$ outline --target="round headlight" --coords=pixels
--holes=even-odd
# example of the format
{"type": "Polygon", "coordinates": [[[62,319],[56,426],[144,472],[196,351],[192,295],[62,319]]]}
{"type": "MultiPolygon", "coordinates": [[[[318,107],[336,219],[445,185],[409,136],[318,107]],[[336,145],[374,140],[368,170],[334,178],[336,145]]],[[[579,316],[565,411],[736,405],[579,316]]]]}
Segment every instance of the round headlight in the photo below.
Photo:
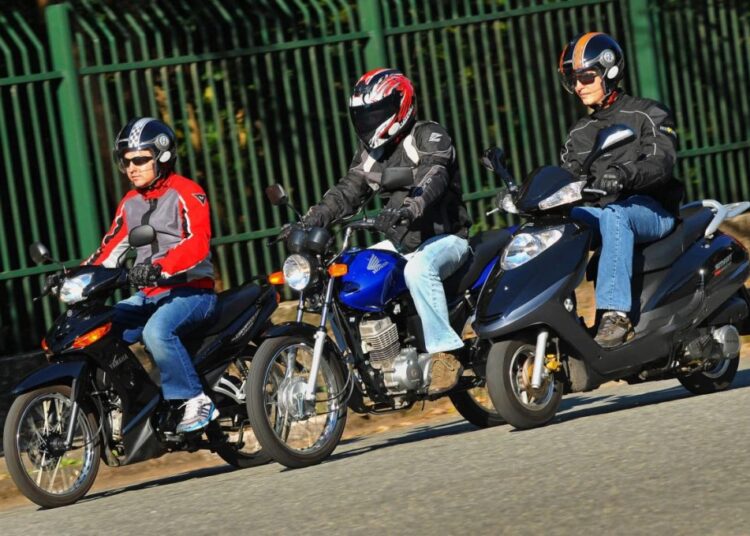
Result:
{"type": "Polygon", "coordinates": [[[312,277],[312,267],[310,261],[305,256],[298,254],[293,254],[286,259],[283,266],[284,277],[287,284],[294,290],[302,290],[308,286],[312,277]]]}

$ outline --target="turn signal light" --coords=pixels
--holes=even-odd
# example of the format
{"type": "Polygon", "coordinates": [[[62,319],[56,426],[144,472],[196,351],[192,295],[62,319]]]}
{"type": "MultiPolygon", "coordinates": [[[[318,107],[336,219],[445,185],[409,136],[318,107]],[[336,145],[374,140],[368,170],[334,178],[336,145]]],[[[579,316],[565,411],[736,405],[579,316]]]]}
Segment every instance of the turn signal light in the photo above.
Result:
{"type": "Polygon", "coordinates": [[[283,272],[279,271],[280,272],[275,272],[269,275],[268,278],[268,282],[273,285],[283,285],[285,282],[283,272]]]}
{"type": "Polygon", "coordinates": [[[110,331],[112,324],[109,322],[85,334],[75,338],[72,344],[72,348],[80,349],[88,346],[96,342],[106,335],[110,331]]]}
{"type": "Polygon", "coordinates": [[[49,348],[46,338],[43,338],[41,342],[41,347],[44,353],[48,356],[52,353],[49,348]]]}
{"type": "Polygon", "coordinates": [[[348,265],[344,264],[333,264],[329,266],[328,271],[329,275],[334,278],[343,276],[348,273],[348,265]]]}

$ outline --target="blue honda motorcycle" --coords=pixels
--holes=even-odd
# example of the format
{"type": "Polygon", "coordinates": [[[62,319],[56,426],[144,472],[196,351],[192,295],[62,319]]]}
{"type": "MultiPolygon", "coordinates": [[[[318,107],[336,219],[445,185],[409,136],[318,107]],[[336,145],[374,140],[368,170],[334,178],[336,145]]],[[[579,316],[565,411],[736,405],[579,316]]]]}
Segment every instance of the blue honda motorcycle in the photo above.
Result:
{"type": "MultiPolygon", "coordinates": [[[[571,208],[584,203],[600,203],[605,192],[589,189],[587,176],[591,163],[605,152],[634,140],[634,134],[627,126],[617,125],[601,130],[580,177],[554,166],[541,167],[530,175],[519,190],[508,180],[510,192],[499,201],[502,208],[527,218],[503,252],[501,259],[494,267],[479,297],[474,332],[492,344],[486,368],[487,385],[493,404],[502,417],[518,429],[544,425],[554,418],[564,393],[590,391],[607,381],[624,380],[630,383],[675,377],[688,390],[699,395],[728,389],[738,369],[741,335],[750,333],[750,298],[744,284],[750,272],[747,250],[732,237],[719,231],[720,223],[749,209],[748,201],[726,205],[710,199],[683,205],[675,230],[660,240],[635,247],[632,279],[634,336],[619,347],[603,348],[594,341],[595,326],[588,327],[577,312],[575,291],[586,275],[593,280],[599,257],[596,231],[571,217],[571,208]]],[[[493,158],[491,167],[507,181],[509,177],[499,158],[493,158]]]]}
{"type": "MultiPolygon", "coordinates": [[[[481,427],[503,423],[484,394],[484,366],[489,345],[472,336],[448,361],[436,361],[425,351],[421,323],[404,280],[405,258],[393,251],[351,247],[354,231],[374,232],[374,220],[367,218],[342,225],[343,243],[339,249],[328,229],[297,227],[286,239],[290,254],[276,280],[300,292],[296,321],[272,327],[255,355],[246,388],[248,410],[256,436],[264,450],[284,466],[296,468],[318,463],[335,450],[344,429],[348,407],[359,413],[378,413],[406,409],[418,402],[448,396],[464,418],[481,427]],[[432,384],[437,362],[449,369],[447,385],[437,388],[432,384]],[[320,314],[317,327],[302,321],[304,311],[320,314]],[[327,332],[329,324],[334,338],[327,332]]],[[[468,325],[481,288],[511,234],[503,229],[484,233],[469,240],[474,253],[456,273],[444,282],[452,328],[461,334],[468,325]]],[[[401,180],[398,171],[388,170],[383,174],[381,188],[395,190],[412,180],[409,169],[401,180]]],[[[286,195],[279,185],[266,190],[274,205],[286,205],[286,195]]]]}

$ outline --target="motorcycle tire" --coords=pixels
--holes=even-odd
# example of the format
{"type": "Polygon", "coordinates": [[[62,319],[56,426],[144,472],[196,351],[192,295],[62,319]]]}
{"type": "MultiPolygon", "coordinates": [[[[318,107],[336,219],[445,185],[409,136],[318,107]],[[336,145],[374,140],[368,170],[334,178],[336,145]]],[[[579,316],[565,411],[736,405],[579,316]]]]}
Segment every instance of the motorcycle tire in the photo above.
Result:
{"type": "MultiPolygon", "coordinates": [[[[256,436],[264,451],[276,461],[289,468],[300,468],[317,464],[329,456],[338,445],[346,424],[347,408],[344,402],[346,397],[331,411],[317,413],[322,402],[315,402],[315,415],[288,422],[289,414],[279,409],[277,389],[276,407],[267,397],[271,396],[269,389],[278,388],[285,385],[281,382],[292,380],[298,383],[297,388],[302,389],[300,384],[302,375],[297,373],[303,368],[297,360],[299,350],[309,358],[312,354],[314,340],[303,336],[292,335],[266,340],[260,345],[254,357],[246,388],[246,398],[249,416],[256,436]],[[300,423],[313,423],[322,417],[325,421],[322,434],[309,448],[297,448],[289,442],[294,440],[291,426],[300,423]],[[292,369],[289,380],[286,380],[286,367],[282,378],[278,360],[285,352],[294,351],[295,365],[292,369]],[[283,419],[281,426],[278,419],[283,419]],[[281,418],[278,413],[284,414],[281,418]]],[[[336,355],[324,349],[318,377],[323,379],[328,387],[324,392],[342,395],[345,383],[342,367],[336,355]]]]}
{"type": "Polygon", "coordinates": [[[534,359],[535,345],[521,340],[506,340],[494,344],[489,353],[486,370],[487,374],[486,380],[491,399],[498,412],[509,424],[519,429],[528,429],[545,425],[555,417],[561,401],[563,392],[563,384],[556,375],[549,376],[542,390],[543,397],[539,402],[537,395],[529,399],[528,390],[524,391],[521,385],[524,373],[528,376],[528,370],[523,368],[527,361],[534,359]]]}
{"type": "Polygon", "coordinates": [[[96,479],[100,462],[101,447],[96,417],[93,412],[80,409],[74,442],[78,447],[64,452],[56,457],[48,452],[48,441],[61,442],[67,423],[63,418],[64,408],[69,406],[71,388],[65,385],[55,385],[42,388],[20,395],[12,404],[5,423],[3,441],[8,472],[19,490],[31,501],[45,508],[54,508],[73,504],[87,493],[96,479]],[[44,426],[34,434],[26,436],[21,427],[26,423],[33,424],[31,411],[41,402],[44,419],[44,426]],[[59,491],[43,488],[42,483],[47,480],[50,488],[54,487],[59,473],[63,485],[69,485],[63,475],[70,470],[74,473],[79,462],[81,467],[80,472],[68,487],[59,491]],[[82,448],[83,461],[70,458],[63,464],[63,460],[68,454],[82,448]],[[60,421],[59,429],[46,431],[60,421]],[[56,416],[46,414],[51,409],[58,412],[56,416]],[[29,473],[36,466],[36,477],[29,473]],[[54,408],[45,401],[55,401],[54,408]],[[22,443],[26,443],[26,449],[22,450],[22,443]]]}

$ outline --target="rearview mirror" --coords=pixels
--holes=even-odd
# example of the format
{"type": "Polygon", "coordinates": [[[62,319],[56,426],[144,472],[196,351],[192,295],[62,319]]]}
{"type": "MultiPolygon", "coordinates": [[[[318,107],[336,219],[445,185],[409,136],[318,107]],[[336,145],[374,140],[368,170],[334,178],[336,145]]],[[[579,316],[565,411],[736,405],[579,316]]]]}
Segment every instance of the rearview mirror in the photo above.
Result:
{"type": "Polygon", "coordinates": [[[381,182],[381,187],[387,191],[393,191],[406,188],[412,186],[414,183],[414,178],[412,168],[408,167],[389,167],[382,173],[381,182]]]}
{"type": "Polygon", "coordinates": [[[129,245],[133,247],[141,247],[153,243],[156,238],[156,233],[153,227],[149,225],[141,225],[132,229],[129,234],[128,239],[129,245]]]}
{"type": "Polygon", "coordinates": [[[51,255],[47,247],[43,243],[39,242],[35,242],[30,245],[29,250],[30,255],[33,261],[37,264],[44,264],[51,261],[51,255]]]}
{"type": "Polygon", "coordinates": [[[635,133],[632,128],[622,124],[616,124],[600,130],[597,134],[594,146],[583,164],[582,171],[583,175],[588,175],[593,162],[609,150],[628,144],[636,139],[635,133]]]}
{"type": "Polygon", "coordinates": [[[484,167],[491,171],[497,171],[501,167],[505,167],[505,155],[503,149],[499,147],[493,147],[486,149],[481,159],[481,162],[484,167]]]}
{"type": "Polygon", "coordinates": [[[277,184],[269,186],[265,189],[265,193],[270,202],[275,206],[279,206],[286,205],[288,201],[288,198],[284,189],[281,185],[277,184]]]}

